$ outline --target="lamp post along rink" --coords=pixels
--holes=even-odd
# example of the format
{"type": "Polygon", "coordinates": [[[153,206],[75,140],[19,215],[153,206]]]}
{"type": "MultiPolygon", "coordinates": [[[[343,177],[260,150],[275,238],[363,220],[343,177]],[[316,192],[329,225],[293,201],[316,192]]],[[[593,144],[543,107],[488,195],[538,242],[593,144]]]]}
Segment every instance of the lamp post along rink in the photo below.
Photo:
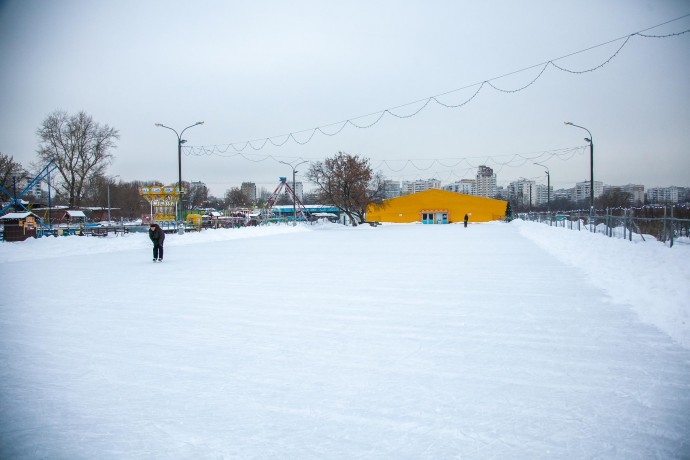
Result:
{"type": "Polygon", "coordinates": [[[200,121],[186,127],[179,133],[174,129],[160,123],[155,123],[155,127],[162,127],[171,130],[176,134],[178,141],[178,186],[179,204],[176,218],[177,222],[178,231],[179,235],[184,234],[184,219],[183,200],[184,194],[182,186],[181,150],[182,144],[186,143],[186,140],[182,139],[182,134],[188,129],[204,123],[204,121],[200,121]]]}

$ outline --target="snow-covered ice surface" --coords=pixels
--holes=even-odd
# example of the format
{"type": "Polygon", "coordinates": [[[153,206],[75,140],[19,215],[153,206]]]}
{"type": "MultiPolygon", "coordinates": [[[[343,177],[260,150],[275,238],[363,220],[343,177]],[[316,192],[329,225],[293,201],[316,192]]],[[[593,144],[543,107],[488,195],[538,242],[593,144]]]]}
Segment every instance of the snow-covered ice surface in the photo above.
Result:
{"type": "Polygon", "coordinates": [[[421,458],[638,459],[690,457],[690,350],[688,346],[688,249],[625,242],[596,235],[519,222],[439,226],[401,225],[349,228],[334,225],[238,229],[168,236],[164,264],[152,264],[150,242],[145,234],[100,239],[73,237],[0,244],[0,458],[40,459],[421,458]]]}

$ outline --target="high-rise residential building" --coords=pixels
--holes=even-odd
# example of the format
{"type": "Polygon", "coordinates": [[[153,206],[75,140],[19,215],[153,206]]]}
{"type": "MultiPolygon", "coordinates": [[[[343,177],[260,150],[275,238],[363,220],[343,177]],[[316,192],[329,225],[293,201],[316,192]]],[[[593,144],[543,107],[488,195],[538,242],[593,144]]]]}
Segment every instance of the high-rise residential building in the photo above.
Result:
{"type": "Polygon", "coordinates": [[[190,189],[197,189],[206,187],[206,185],[204,182],[200,181],[191,181],[190,184],[190,189]]]}
{"type": "Polygon", "coordinates": [[[384,180],[383,188],[384,198],[388,199],[397,197],[401,195],[401,185],[399,181],[389,180],[384,180]]]}
{"type": "Polygon", "coordinates": [[[623,185],[622,190],[631,194],[631,204],[643,204],[645,196],[645,189],[644,185],[634,184],[628,184],[624,186],[623,185]]]}
{"type": "Polygon", "coordinates": [[[262,187],[258,190],[257,195],[258,193],[258,199],[262,201],[266,201],[271,195],[271,191],[269,191],[266,187],[262,187]]]}
{"type": "Polygon", "coordinates": [[[443,186],[443,190],[451,191],[468,195],[476,195],[476,181],[471,179],[462,179],[462,180],[443,186]]]}
{"type": "Polygon", "coordinates": [[[501,186],[497,186],[495,199],[496,198],[501,200],[508,201],[508,189],[505,187],[501,186]]]}
{"type": "Polygon", "coordinates": [[[440,180],[436,179],[426,179],[428,180],[403,181],[401,187],[401,194],[411,194],[427,190],[437,189],[441,189],[440,180]]]}
{"type": "Polygon", "coordinates": [[[553,187],[549,187],[544,184],[536,184],[536,195],[535,204],[536,206],[547,205],[549,201],[553,195],[553,187]]]}
{"type": "MultiPolygon", "coordinates": [[[[303,201],[303,183],[301,182],[295,182],[294,187],[294,192],[299,201],[303,201]]],[[[285,196],[292,200],[292,196],[291,191],[290,193],[286,187],[284,191],[285,196]]],[[[289,183],[290,188],[292,188],[292,183],[289,183]]]]}
{"type": "Polygon", "coordinates": [[[511,182],[508,186],[508,196],[509,200],[526,207],[537,205],[538,189],[535,181],[523,179],[511,182]]]}
{"type": "Polygon", "coordinates": [[[484,165],[480,165],[476,177],[476,195],[483,197],[494,198],[497,193],[497,188],[496,175],[494,174],[493,169],[484,165]]]}
{"type": "MultiPolygon", "coordinates": [[[[590,181],[585,181],[576,183],[574,190],[574,194],[572,198],[575,202],[584,201],[589,201],[590,197],[590,192],[591,188],[590,185],[590,181]]],[[[603,194],[603,182],[599,181],[594,181],[594,192],[593,194],[595,199],[599,197],[603,194]]]]}
{"type": "Polygon", "coordinates": [[[670,187],[657,187],[649,188],[646,193],[647,201],[651,203],[679,203],[679,187],[672,186],[670,187]]]}
{"type": "Polygon", "coordinates": [[[573,196],[574,192],[574,188],[570,188],[568,189],[556,189],[552,194],[551,199],[554,200],[560,199],[567,200],[571,200],[573,196]]]}
{"type": "Polygon", "coordinates": [[[254,203],[257,199],[257,191],[256,184],[252,182],[243,182],[240,189],[243,194],[248,198],[250,202],[254,203]]]}
{"type": "Polygon", "coordinates": [[[604,193],[613,190],[629,193],[630,197],[629,203],[632,205],[641,204],[644,202],[645,194],[645,187],[642,185],[632,184],[628,184],[623,186],[618,186],[604,185],[604,193]]]}

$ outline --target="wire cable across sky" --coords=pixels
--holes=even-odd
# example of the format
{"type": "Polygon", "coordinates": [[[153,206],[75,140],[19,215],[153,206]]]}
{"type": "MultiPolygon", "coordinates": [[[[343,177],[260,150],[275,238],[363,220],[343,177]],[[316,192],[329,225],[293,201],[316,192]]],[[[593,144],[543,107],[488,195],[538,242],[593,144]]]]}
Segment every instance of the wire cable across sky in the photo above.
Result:
{"type": "Polygon", "coordinates": [[[253,140],[208,146],[184,146],[185,154],[197,156],[212,155],[227,157],[241,156],[250,161],[255,161],[242,153],[248,149],[259,151],[270,145],[274,147],[284,147],[290,140],[299,145],[305,145],[313,139],[317,132],[328,137],[337,136],[348,126],[360,129],[368,129],[380,122],[386,115],[402,119],[411,118],[419,114],[433,102],[445,108],[461,108],[473,101],[486,86],[503,93],[516,93],[524,90],[535,84],[545,73],[549,67],[572,74],[579,75],[599,70],[613,60],[634,37],[663,39],[680,36],[690,32],[690,29],[661,35],[653,35],[644,33],[690,16],[688,14],[612,40],[537,64],[432,96],[367,114],[349,118],[338,122],[320,125],[314,128],[253,140]],[[606,59],[597,65],[586,69],[571,69],[556,62],[621,41],[621,45],[606,59]],[[501,87],[495,83],[499,79],[529,71],[536,68],[540,69],[537,75],[529,82],[521,87],[510,89],[501,87]],[[450,104],[443,101],[442,97],[473,88],[473,93],[463,101],[457,104],[450,104]],[[228,154],[229,150],[235,153],[228,154]]]}

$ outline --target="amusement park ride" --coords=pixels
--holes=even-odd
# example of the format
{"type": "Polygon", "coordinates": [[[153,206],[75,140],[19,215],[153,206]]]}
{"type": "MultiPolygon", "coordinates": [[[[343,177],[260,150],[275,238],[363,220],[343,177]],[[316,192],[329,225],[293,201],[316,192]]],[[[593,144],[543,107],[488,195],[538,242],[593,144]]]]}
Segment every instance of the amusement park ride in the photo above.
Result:
{"type": "Polygon", "coordinates": [[[148,186],[139,188],[140,195],[150,203],[151,209],[151,222],[176,222],[177,207],[180,195],[179,190],[176,186],[148,186]]]}
{"type": "MultiPolygon", "coordinates": [[[[21,200],[22,196],[28,193],[38,184],[43,180],[50,177],[50,173],[57,169],[57,166],[53,164],[55,160],[51,160],[28,185],[24,189],[23,191],[18,194],[15,192],[11,193],[0,185],[0,191],[7,195],[10,199],[9,203],[0,210],[0,215],[2,215],[13,206],[15,211],[20,211],[22,209],[27,212],[31,212],[24,206],[21,200]]],[[[39,223],[43,226],[47,225],[39,218],[39,223]]],[[[50,208],[50,191],[48,194],[49,206],[50,208]]],[[[49,188],[50,186],[50,180],[49,183],[49,188]]]]}
{"type": "MultiPolygon", "coordinates": [[[[167,223],[171,223],[175,222],[180,195],[176,186],[150,186],[146,187],[140,187],[139,191],[140,195],[150,203],[151,209],[151,214],[150,218],[152,222],[167,223]]],[[[272,211],[281,194],[286,193],[293,198],[293,220],[309,221],[309,214],[304,205],[287,181],[286,177],[280,177],[280,182],[274,191],[267,200],[265,206],[260,213],[260,220],[266,222],[276,217],[275,212],[272,211]]],[[[192,226],[196,226],[193,222],[192,226]]]]}
{"type": "Polygon", "coordinates": [[[261,211],[262,220],[267,220],[270,218],[271,210],[275,205],[282,192],[287,192],[293,199],[293,219],[297,222],[297,215],[300,215],[301,220],[308,221],[308,213],[302,202],[296,194],[294,190],[288,183],[286,177],[279,177],[280,181],[276,189],[269,197],[266,202],[265,208],[261,211]]]}

